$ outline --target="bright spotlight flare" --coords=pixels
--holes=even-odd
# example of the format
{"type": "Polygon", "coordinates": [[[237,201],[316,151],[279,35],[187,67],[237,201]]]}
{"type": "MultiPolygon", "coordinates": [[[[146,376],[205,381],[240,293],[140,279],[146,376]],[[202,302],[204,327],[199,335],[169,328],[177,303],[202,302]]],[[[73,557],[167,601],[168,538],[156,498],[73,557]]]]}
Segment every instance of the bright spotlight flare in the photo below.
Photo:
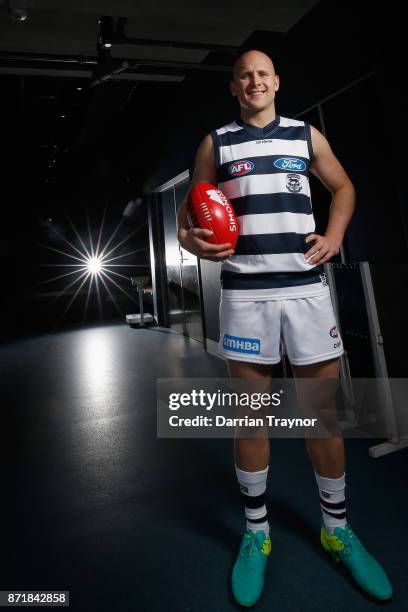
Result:
{"type": "Polygon", "coordinates": [[[98,233],[97,244],[95,245],[92,238],[92,231],[88,215],[86,216],[89,236],[88,246],[69,217],[68,220],[79,242],[78,246],[58,232],[52,225],[52,218],[48,225],[53,232],[57,236],[70,247],[71,252],[69,252],[40,243],[40,246],[67,257],[67,263],[47,264],[38,264],[47,267],[54,267],[73,268],[73,270],[39,282],[35,286],[39,286],[69,277],[74,278],[57,295],[55,299],[61,298],[69,291],[73,294],[66,306],[59,320],[59,324],[81,292],[82,288],[87,284],[84,290],[86,294],[83,315],[85,321],[92,290],[95,287],[100,315],[102,321],[101,285],[103,287],[119,314],[123,315],[114,295],[110,289],[112,285],[134,303],[137,303],[136,299],[114,279],[122,279],[129,285],[130,277],[115,271],[113,268],[145,268],[145,264],[127,263],[118,263],[123,258],[145,251],[148,247],[131,250],[118,255],[112,256],[116,251],[142,228],[145,224],[143,223],[132,231],[126,236],[117,242],[115,238],[125,218],[123,217],[103,246],[101,245],[106,211],[105,207],[98,233]]]}
{"type": "Polygon", "coordinates": [[[104,268],[102,263],[103,259],[102,258],[97,256],[94,256],[89,258],[88,257],[86,265],[88,272],[94,275],[96,275],[100,273],[104,268]]]}

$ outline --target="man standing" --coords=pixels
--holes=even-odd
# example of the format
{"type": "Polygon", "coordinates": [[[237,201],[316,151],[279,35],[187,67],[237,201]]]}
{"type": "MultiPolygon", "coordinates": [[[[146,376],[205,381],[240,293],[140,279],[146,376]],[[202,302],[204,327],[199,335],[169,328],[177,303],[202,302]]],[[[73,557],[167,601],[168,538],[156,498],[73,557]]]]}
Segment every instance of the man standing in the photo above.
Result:
{"type": "MultiPolygon", "coordinates": [[[[296,378],[335,379],[339,376],[339,358],[344,350],[337,329],[328,286],[318,266],[328,261],[339,252],[345,231],[353,213],[355,197],[353,186],[322,133],[307,123],[278,116],[275,110],[275,95],[279,88],[279,80],[270,57],[259,51],[250,51],[241,55],[234,64],[231,92],[240,103],[240,119],[216,130],[204,138],[198,150],[191,186],[200,182],[216,183],[232,203],[239,221],[239,237],[235,253],[229,244],[211,245],[205,239],[211,231],[189,227],[184,202],[179,211],[179,241],[183,247],[197,256],[215,261],[222,261],[222,296],[220,314],[220,352],[227,358],[231,378],[253,379],[261,383],[270,378],[270,366],[280,361],[280,342],[283,342],[296,378]],[[317,176],[332,194],[328,225],[323,236],[316,234],[311,203],[308,172],[317,176]],[[257,339],[251,352],[239,350],[244,339],[257,339]]],[[[373,597],[384,600],[392,596],[392,587],[383,569],[365,549],[346,520],[344,444],[341,437],[306,439],[306,447],[314,468],[322,512],[321,541],[323,547],[348,568],[358,585],[373,597]]],[[[246,606],[254,605],[261,595],[266,563],[271,550],[265,496],[269,459],[269,437],[242,438],[237,436],[235,440],[236,472],[244,504],[247,527],[232,574],[232,591],[237,602],[246,606]]],[[[336,409],[334,393],[328,400],[328,408],[336,409]]]]}

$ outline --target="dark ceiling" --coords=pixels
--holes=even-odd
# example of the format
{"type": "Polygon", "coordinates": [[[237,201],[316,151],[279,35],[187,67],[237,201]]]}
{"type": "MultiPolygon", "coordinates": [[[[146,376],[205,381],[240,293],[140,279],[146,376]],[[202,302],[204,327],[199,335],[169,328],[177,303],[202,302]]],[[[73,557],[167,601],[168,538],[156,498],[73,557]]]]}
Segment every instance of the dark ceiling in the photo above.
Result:
{"type": "Polygon", "coordinates": [[[286,0],[282,2],[259,0],[252,0],[249,12],[246,0],[237,0],[232,4],[209,0],[205,4],[196,0],[175,0],[167,3],[162,0],[119,0],[112,2],[91,0],[86,2],[61,0],[56,4],[50,0],[29,0],[27,9],[28,19],[23,23],[16,23],[7,18],[7,8],[14,5],[20,0],[1,1],[3,17],[0,29],[0,51],[8,51],[90,57],[94,56],[98,28],[97,19],[104,15],[111,16],[117,24],[118,18],[126,18],[125,37],[165,41],[170,40],[204,45],[202,51],[192,54],[189,49],[153,49],[146,45],[123,45],[123,55],[128,58],[160,59],[198,62],[204,57],[207,44],[240,46],[256,29],[286,33],[316,4],[316,0],[286,0]]]}
{"type": "MultiPolygon", "coordinates": [[[[20,188],[24,182],[30,190],[34,185],[48,188],[63,180],[64,189],[71,189],[81,176],[81,189],[85,179],[95,176],[102,181],[114,175],[125,183],[132,182],[132,189],[141,189],[145,176],[154,165],[154,150],[145,150],[143,172],[138,172],[139,184],[135,185],[134,172],[127,165],[124,149],[141,147],[126,133],[127,114],[143,118],[143,125],[157,119],[155,115],[156,101],[174,97],[182,85],[188,89],[189,81],[206,75],[215,82],[221,78],[226,79],[234,53],[259,30],[268,31],[271,40],[278,40],[316,4],[316,0],[288,0],[284,3],[256,0],[251,3],[251,13],[247,9],[247,2],[239,0],[232,5],[212,1],[205,3],[183,0],[165,4],[164,0],[104,2],[61,1],[57,5],[49,0],[3,0],[0,4],[0,80],[3,92],[2,101],[10,121],[10,153],[14,148],[16,156],[9,154],[8,177],[17,173],[20,188]],[[101,18],[105,18],[113,38],[113,48],[105,49],[98,40],[101,18]],[[27,19],[19,22],[13,20],[13,10],[26,11],[27,19]]],[[[139,129],[135,131],[135,139],[143,131],[139,121],[139,129]]]]}

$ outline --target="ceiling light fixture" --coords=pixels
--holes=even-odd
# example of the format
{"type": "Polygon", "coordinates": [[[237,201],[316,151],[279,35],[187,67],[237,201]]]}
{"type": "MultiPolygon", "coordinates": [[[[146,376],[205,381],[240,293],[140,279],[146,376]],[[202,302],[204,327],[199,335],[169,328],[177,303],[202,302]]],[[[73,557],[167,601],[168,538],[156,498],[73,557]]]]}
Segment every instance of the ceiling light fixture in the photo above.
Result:
{"type": "Polygon", "coordinates": [[[27,0],[9,0],[9,15],[13,21],[21,22],[26,21],[28,17],[27,4],[27,0]]]}
{"type": "Polygon", "coordinates": [[[99,18],[99,22],[100,26],[98,38],[98,46],[108,49],[112,47],[113,40],[114,36],[114,25],[113,18],[108,16],[104,16],[99,18]]]}

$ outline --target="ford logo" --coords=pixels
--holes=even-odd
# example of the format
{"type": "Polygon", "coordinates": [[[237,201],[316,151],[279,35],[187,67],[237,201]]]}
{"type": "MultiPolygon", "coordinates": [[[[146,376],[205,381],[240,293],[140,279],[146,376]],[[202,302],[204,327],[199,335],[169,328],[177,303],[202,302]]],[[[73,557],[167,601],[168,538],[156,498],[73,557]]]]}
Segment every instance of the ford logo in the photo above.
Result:
{"type": "Polygon", "coordinates": [[[304,161],[297,158],[290,158],[284,157],[286,158],[280,158],[274,162],[274,166],[280,169],[285,170],[293,171],[295,170],[300,172],[306,170],[306,165],[304,161]]]}
{"type": "Polygon", "coordinates": [[[242,161],[235,162],[228,167],[228,171],[231,176],[241,176],[247,174],[252,171],[254,167],[254,163],[250,161],[244,161],[246,160],[242,161]]]}

